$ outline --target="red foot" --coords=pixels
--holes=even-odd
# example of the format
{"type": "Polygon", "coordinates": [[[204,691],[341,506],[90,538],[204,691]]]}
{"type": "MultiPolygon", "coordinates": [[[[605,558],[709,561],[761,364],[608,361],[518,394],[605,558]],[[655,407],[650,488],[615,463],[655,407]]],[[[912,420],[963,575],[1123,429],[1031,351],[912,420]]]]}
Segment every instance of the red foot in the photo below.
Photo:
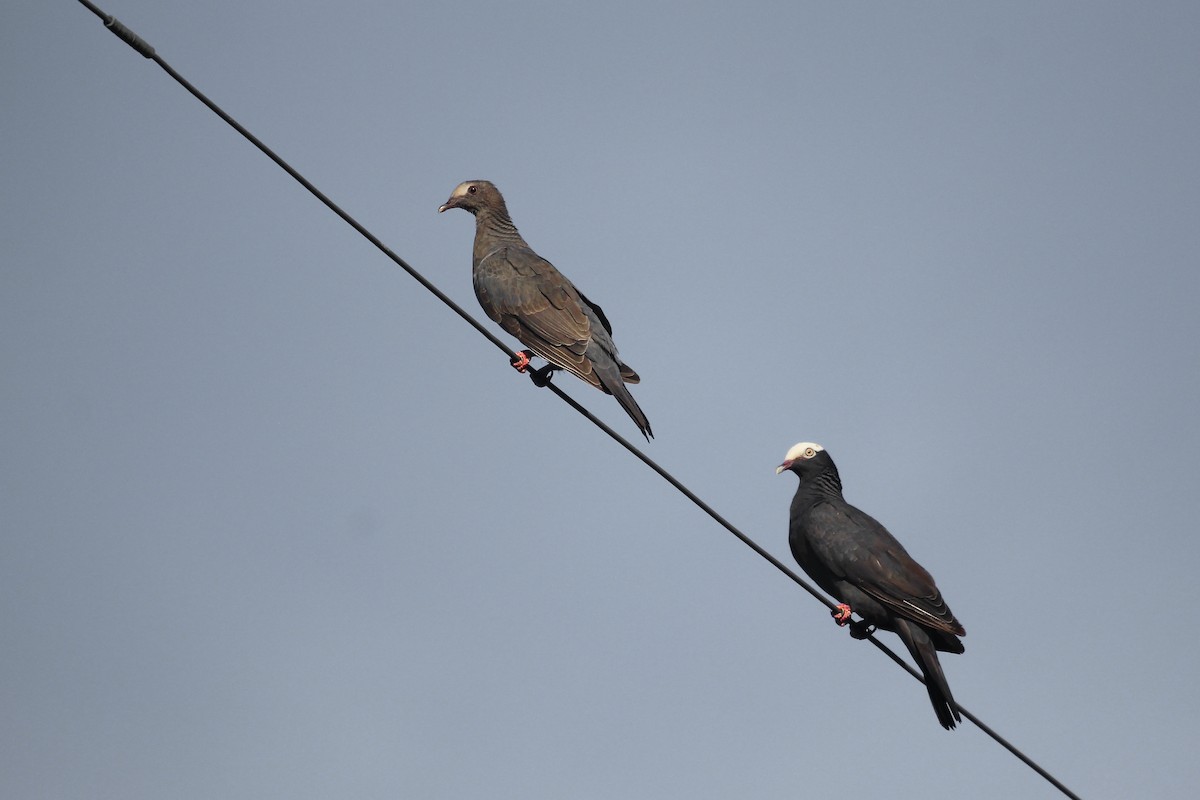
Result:
{"type": "Polygon", "coordinates": [[[849,605],[842,603],[837,606],[835,610],[831,611],[831,615],[839,626],[845,626],[851,622],[852,610],[849,605]]]}
{"type": "Polygon", "coordinates": [[[519,372],[524,373],[530,363],[531,351],[519,351],[514,358],[510,359],[510,364],[519,372]]]}

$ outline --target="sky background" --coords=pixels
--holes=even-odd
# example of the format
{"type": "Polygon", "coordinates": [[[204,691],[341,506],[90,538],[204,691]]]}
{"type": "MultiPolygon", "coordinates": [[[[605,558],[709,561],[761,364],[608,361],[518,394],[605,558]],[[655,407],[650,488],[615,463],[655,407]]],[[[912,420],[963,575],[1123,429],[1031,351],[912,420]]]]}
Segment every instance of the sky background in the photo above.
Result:
{"type": "MultiPolygon", "coordinates": [[[[473,314],[470,215],[435,211],[462,179],[494,180],[527,240],[607,310],[622,354],[644,379],[633,391],[659,436],[645,451],[787,564],[787,514],[796,479],[772,471],[795,441],[821,442],[839,463],[848,499],[881,520],[932,573],[967,632],[965,655],[942,657],[955,697],[1085,798],[1193,798],[1200,783],[1200,647],[1193,627],[1200,509],[1200,4],[558,3],[106,0],[102,6],[473,314]]],[[[559,400],[511,372],[507,359],[199,103],[72,0],[25,0],[5,5],[0,44],[0,795],[9,798],[791,798],[795,797],[1054,798],[1058,792],[969,723],[943,732],[919,683],[832,624],[826,610],[559,400]]],[[[632,440],[638,432],[612,399],[564,375],[557,384],[632,440]]]]}

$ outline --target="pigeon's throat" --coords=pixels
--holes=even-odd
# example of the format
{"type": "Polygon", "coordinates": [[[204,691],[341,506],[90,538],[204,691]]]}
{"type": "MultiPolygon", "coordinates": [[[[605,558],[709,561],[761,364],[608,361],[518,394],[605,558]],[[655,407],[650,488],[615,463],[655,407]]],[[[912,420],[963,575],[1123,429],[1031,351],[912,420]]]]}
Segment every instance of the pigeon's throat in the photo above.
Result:
{"type": "Polygon", "coordinates": [[[507,214],[500,211],[488,209],[481,209],[476,215],[477,235],[490,236],[498,239],[511,240],[521,240],[520,235],[515,225],[507,214]]]}
{"type": "Polygon", "coordinates": [[[842,498],[842,485],[836,472],[824,472],[804,479],[809,492],[822,497],[829,497],[842,498]]]}

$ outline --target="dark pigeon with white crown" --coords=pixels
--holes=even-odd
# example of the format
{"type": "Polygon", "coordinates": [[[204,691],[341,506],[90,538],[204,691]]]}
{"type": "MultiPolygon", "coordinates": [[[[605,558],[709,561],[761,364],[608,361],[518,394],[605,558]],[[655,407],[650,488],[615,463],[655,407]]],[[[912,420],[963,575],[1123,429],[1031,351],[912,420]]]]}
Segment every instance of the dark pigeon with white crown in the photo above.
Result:
{"type": "Polygon", "coordinates": [[[805,572],[825,591],[842,603],[833,614],[839,625],[849,624],[856,639],[870,635],[871,626],[898,633],[923,674],[930,699],[941,725],[950,730],[961,720],[936,652],[964,653],[963,643],[957,638],[966,632],[945,603],[931,575],[913,559],[881,523],[844,500],[839,474],[830,455],[818,444],[803,441],[791,448],[775,472],[792,471],[801,479],[791,505],[789,541],[793,555],[805,572]],[[851,613],[857,613],[864,622],[851,622],[851,613]]]}

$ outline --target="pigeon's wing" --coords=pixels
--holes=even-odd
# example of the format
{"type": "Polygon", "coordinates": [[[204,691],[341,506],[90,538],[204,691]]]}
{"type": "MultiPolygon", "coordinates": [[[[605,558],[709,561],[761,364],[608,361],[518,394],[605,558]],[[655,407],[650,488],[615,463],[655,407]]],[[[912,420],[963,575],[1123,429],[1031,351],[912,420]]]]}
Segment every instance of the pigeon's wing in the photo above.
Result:
{"type": "Polygon", "coordinates": [[[584,304],[590,308],[606,332],[611,336],[613,332],[611,324],[603,310],[598,304],[592,302],[581,292],[576,289],[579,297],[584,304]]]}
{"type": "Polygon", "coordinates": [[[612,340],[612,326],[602,308],[588,299],[584,294],[576,289],[586,312],[593,316],[593,321],[592,331],[594,340],[599,341],[601,345],[618,365],[622,382],[636,384],[640,382],[640,377],[637,372],[622,361],[612,340]]]}
{"type": "Polygon", "coordinates": [[[913,559],[883,525],[862,511],[847,504],[823,503],[813,510],[814,535],[810,536],[810,544],[815,554],[829,570],[839,577],[850,582],[897,614],[933,629],[964,636],[964,631],[947,606],[929,573],[913,559]]]}
{"type": "Polygon", "coordinates": [[[475,270],[475,288],[481,304],[490,316],[539,356],[598,387],[599,381],[586,354],[592,335],[592,326],[576,288],[551,264],[528,248],[505,247],[484,258],[475,270]]]}

